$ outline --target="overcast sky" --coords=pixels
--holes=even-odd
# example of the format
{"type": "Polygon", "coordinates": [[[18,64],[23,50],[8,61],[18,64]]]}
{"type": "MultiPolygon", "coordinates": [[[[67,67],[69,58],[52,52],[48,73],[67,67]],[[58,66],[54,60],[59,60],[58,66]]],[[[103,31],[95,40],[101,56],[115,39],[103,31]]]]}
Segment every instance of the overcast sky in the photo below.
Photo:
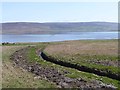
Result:
{"type": "Polygon", "coordinates": [[[77,3],[69,2],[35,2],[6,2],[2,3],[2,22],[89,22],[93,21],[110,22],[117,22],[118,20],[118,3],[116,2],[75,2],[77,3]]]}

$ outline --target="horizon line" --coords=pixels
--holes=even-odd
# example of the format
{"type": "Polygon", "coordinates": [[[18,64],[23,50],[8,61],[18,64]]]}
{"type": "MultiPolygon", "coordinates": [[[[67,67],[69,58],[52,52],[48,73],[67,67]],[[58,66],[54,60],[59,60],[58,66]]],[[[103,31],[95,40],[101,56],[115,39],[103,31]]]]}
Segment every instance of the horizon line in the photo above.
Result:
{"type": "Polygon", "coordinates": [[[29,21],[9,21],[5,22],[0,22],[1,23],[81,23],[94,22],[100,22],[113,23],[119,23],[116,21],[117,22],[113,21],[57,21],[59,22],[54,21],[56,22],[52,21],[41,22],[29,21]]]}

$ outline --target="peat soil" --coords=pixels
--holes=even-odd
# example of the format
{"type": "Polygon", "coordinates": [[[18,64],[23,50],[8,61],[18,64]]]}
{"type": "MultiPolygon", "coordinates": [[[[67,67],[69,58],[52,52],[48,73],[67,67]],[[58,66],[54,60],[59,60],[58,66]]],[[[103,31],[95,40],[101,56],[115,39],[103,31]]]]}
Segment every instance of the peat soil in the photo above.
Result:
{"type": "Polygon", "coordinates": [[[29,61],[27,57],[26,57],[28,52],[30,48],[36,48],[34,47],[29,46],[29,47],[21,49],[17,51],[11,55],[10,59],[13,60],[15,66],[20,67],[21,67],[26,70],[35,74],[38,79],[45,79],[56,84],[57,86],[57,88],[77,88],[87,90],[97,90],[95,89],[102,90],[114,90],[118,89],[114,86],[105,84],[103,82],[95,80],[87,81],[85,79],[81,78],[75,78],[77,79],[70,78],[65,76],[66,73],[69,73],[69,71],[60,72],[58,69],[51,67],[47,67],[43,66],[39,63],[35,62],[30,62],[30,59],[29,61]]]}

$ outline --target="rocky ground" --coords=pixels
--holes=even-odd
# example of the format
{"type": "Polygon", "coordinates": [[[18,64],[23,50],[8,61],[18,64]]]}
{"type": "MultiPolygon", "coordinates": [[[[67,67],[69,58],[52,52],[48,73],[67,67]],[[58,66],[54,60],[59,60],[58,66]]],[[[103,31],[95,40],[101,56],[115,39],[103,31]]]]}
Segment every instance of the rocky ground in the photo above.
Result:
{"type": "Polygon", "coordinates": [[[44,67],[40,64],[31,62],[30,63],[28,59],[27,61],[26,54],[29,48],[33,48],[32,47],[28,47],[17,51],[11,56],[11,60],[15,61],[14,62],[14,65],[20,67],[21,67],[26,70],[35,74],[36,74],[36,78],[43,78],[51,82],[54,82],[58,87],[59,88],[79,88],[86,89],[84,88],[89,89],[95,89],[97,88],[101,90],[115,90],[116,88],[116,87],[109,85],[107,85],[103,83],[100,81],[95,80],[89,81],[83,80],[85,79],[79,78],[75,79],[67,77],[63,74],[68,73],[70,72],[68,71],[63,72],[63,73],[56,69],[51,67],[52,68],[48,67],[44,67]]]}

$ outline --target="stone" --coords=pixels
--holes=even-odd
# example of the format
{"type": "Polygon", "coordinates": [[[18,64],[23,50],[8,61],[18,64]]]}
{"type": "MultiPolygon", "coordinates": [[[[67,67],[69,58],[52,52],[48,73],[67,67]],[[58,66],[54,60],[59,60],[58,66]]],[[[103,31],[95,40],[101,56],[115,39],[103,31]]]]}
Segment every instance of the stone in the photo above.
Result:
{"type": "Polygon", "coordinates": [[[69,83],[73,81],[71,78],[65,77],[64,80],[65,82],[69,83]]]}
{"type": "Polygon", "coordinates": [[[70,88],[68,84],[64,82],[60,82],[59,85],[63,88],[70,88]]]}

